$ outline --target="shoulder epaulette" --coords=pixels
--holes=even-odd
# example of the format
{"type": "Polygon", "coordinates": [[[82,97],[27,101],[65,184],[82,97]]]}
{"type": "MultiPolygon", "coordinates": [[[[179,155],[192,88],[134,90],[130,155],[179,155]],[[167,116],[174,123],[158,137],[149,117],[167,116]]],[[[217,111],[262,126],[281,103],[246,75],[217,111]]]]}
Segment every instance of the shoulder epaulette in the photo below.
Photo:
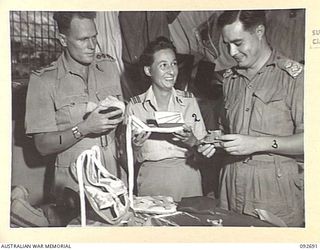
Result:
{"type": "Polygon", "coordinates": [[[108,61],[115,62],[115,57],[114,59],[111,55],[102,53],[98,53],[97,55],[96,53],[96,60],[99,61],[108,61]]]}
{"type": "Polygon", "coordinates": [[[188,91],[176,90],[177,95],[178,95],[185,98],[190,98],[194,97],[193,93],[188,91]]]}
{"type": "Polygon", "coordinates": [[[130,98],[130,102],[134,104],[141,103],[142,103],[141,99],[139,95],[135,96],[130,98]]]}
{"type": "Polygon", "coordinates": [[[223,74],[223,78],[227,78],[233,75],[233,70],[230,68],[226,70],[223,74]]]}
{"type": "Polygon", "coordinates": [[[302,72],[303,68],[303,66],[299,63],[295,61],[288,59],[282,59],[284,60],[279,60],[279,62],[278,64],[281,69],[284,70],[290,75],[294,78],[295,78],[302,72]]]}
{"type": "Polygon", "coordinates": [[[39,76],[43,74],[45,72],[55,70],[57,68],[56,63],[57,62],[52,62],[51,64],[40,68],[36,70],[33,70],[32,73],[37,75],[39,76]]]}

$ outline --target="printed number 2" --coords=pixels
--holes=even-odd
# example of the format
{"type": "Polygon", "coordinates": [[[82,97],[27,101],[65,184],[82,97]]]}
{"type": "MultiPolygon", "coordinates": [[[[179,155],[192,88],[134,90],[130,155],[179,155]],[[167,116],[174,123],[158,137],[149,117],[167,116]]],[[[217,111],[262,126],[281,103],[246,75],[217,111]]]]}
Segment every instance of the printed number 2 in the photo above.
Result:
{"type": "Polygon", "coordinates": [[[193,112],[192,117],[194,117],[194,121],[197,122],[199,122],[201,120],[197,118],[197,114],[195,112],[194,114],[193,112]]]}

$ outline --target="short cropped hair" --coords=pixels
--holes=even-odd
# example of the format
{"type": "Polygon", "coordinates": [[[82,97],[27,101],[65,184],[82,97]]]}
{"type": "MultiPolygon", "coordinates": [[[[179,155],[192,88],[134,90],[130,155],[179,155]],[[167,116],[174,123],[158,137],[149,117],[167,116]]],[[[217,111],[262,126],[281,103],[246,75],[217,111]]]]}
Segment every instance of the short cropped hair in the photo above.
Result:
{"type": "Polygon", "coordinates": [[[266,18],[265,11],[263,10],[231,10],[229,11],[225,11],[219,16],[217,24],[218,28],[222,29],[225,26],[233,23],[237,21],[240,21],[243,25],[244,30],[248,30],[250,31],[257,27],[257,26],[263,24],[266,28],[266,18]]]}
{"type": "Polygon", "coordinates": [[[160,36],[153,41],[149,43],[145,49],[140,57],[140,62],[141,66],[151,66],[154,61],[154,54],[159,51],[165,49],[171,49],[176,55],[176,49],[172,42],[167,38],[162,36],[160,36]]]}
{"type": "Polygon", "coordinates": [[[57,23],[58,28],[59,32],[63,34],[67,34],[69,31],[71,22],[74,17],[77,17],[81,19],[85,18],[86,19],[94,19],[96,16],[96,12],[78,12],[72,11],[70,12],[64,11],[60,12],[55,12],[53,16],[53,18],[57,23]]]}

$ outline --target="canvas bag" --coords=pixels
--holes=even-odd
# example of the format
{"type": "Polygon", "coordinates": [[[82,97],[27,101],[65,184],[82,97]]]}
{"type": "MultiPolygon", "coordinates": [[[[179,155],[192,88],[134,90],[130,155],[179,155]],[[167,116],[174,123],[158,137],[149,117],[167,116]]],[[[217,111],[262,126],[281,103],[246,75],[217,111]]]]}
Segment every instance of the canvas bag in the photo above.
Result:
{"type": "Polygon", "coordinates": [[[102,165],[100,155],[100,148],[97,146],[93,146],[92,148],[81,153],[78,157],[76,163],[76,171],[79,187],[80,200],[81,218],[81,226],[86,226],[86,212],[85,197],[86,197],[95,213],[101,217],[106,222],[114,225],[120,223],[123,218],[127,213],[129,208],[129,204],[127,188],[122,181],[115,176],[109,173],[107,169],[102,165]]]}

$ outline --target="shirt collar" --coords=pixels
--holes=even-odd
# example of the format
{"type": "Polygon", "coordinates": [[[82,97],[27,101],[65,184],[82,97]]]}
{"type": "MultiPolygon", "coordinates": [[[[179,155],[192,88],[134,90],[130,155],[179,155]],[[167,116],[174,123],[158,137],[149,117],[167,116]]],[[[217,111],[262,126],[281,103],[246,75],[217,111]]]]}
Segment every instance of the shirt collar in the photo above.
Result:
{"type": "MultiPolygon", "coordinates": [[[[261,68],[257,73],[258,74],[260,74],[266,71],[266,69],[270,66],[275,66],[276,64],[276,59],[277,61],[280,57],[280,54],[275,50],[271,49],[271,54],[268,59],[267,61],[261,68]]],[[[245,71],[239,68],[235,67],[234,66],[234,70],[235,74],[233,76],[234,78],[238,76],[239,75],[245,76],[246,77],[245,71]]]]}
{"type": "MultiPolygon", "coordinates": [[[[66,60],[65,52],[63,52],[60,57],[59,57],[57,61],[58,69],[58,79],[60,79],[66,75],[67,73],[72,72],[72,73],[79,74],[77,69],[76,69],[75,65],[71,63],[66,60]]],[[[98,66],[94,60],[89,66],[89,70],[94,67],[95,64],[97,68],[97,69],[101,71],[101,70],[98,66]]]]}
{"type": "Polygon", "coordinates": [[[272,50],[271,54],[269,58],[262,68],[258,71],[258,74],[265,72],[265,71],[268,67],[273,66],[273,68],[276,64],[276,60],[279,59],[279,53],[275,50],[272,49],[272,50]]]}
{"type": "MultiPolygon", "coordinates": [[[[145,104],[145,102],[149,102],[151,104],[155,107],[157,107],[157,104],[153,90],[152,85],[151,85],[147,91],[143,101],[145,104]]],[[[184,104],[183,100],[178,96],[176,91],[173,87],[172,89],[171,96],[170,100],[174,105],[178,103],[179,105],[183,106],[184,104]]]]}
{"type": "Polygon", "coordinates": [[[153,94],[152,84],[147,91],[144,99],[144,102],[150,101],[154,102],[155,101],[154,92],[153,94]]]}

